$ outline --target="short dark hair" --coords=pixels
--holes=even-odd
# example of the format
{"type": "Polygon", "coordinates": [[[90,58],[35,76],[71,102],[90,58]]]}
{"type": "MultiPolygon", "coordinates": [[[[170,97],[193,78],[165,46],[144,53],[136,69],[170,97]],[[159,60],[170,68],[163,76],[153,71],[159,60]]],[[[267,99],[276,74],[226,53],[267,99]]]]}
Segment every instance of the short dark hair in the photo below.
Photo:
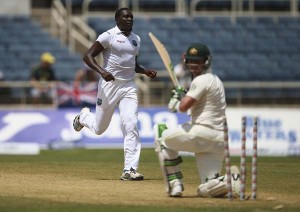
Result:
{"type": "Polygon", "coordinates": [[[122,12],[126,10],[127,12],[129,10],[130,12],[130,9],[126,7],[122,7],[124,8],[120,8],[116,10],[115,15],[115,19],[116,21],[118,17],[119,18],[121,16],[122,12]]]}

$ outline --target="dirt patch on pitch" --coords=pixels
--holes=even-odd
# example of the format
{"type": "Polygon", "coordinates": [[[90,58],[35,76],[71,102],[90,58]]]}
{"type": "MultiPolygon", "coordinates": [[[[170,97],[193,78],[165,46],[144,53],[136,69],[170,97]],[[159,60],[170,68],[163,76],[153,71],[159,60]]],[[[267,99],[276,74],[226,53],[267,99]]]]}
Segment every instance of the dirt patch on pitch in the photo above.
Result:
{"type": "Polygon", "coordinates": [[[212,206],[218,207],[233,204],[237,207],[251,205],[263,206],[273,208],[279,205],[297,207],[298,203],[298,196],[275,194],[259,193],[259,197],[257,201],[248,201],[242,202],[236,199],[231,202],[226,199],[215,199],[209,198],[205,199],[196,197],[196,191],[197,185],[190,184],[186,184],[183,198],[170,198],[165,195],[163,181],[159,179],[152,179],[136,182],[116,180],[106,179],[83,179],[77,176],[71,176],[48,174],[35,174],[5,173],[1,172],[0,189],[1,187],[0,196],[10,196],[32,198],[37,198],[45,200],[63,202],[70,202],[105,205],[138,205],[161,206],[197,207],[212,206]]]}

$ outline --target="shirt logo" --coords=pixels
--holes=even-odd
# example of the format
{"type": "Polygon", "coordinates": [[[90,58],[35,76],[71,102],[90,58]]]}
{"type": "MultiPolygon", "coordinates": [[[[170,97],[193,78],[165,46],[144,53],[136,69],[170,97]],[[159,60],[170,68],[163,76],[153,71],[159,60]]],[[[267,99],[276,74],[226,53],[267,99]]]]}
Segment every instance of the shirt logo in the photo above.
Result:
{"type": "Polygon", "coordinates": [[[102,105],[102,99],[98,98],[97,99],[97,104],[98,106],[102,105]]]}
{"type": "Polygon", "coordinates": [[[196,88],[195,84],[192,84],[190,88],[191,91],[196,90],[196,88]]]}
{"type": "Polygon", "coordinates": [[[137,42],[134,40],[132,40],[132,42],[133,46],[137,46],[137,42]]]}
{"type": "Polygon", "coordinates": [[[116,41],[119,43],[125,43],[125,41],[119,40],[116,41]]]}

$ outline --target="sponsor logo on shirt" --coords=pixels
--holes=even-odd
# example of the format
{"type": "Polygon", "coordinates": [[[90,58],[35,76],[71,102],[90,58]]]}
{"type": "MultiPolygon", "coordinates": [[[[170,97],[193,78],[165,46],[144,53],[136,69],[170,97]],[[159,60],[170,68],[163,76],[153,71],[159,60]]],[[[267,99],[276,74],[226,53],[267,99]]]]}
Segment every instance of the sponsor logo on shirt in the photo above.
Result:
{"type": "Polygon", "coordinates": [[[119,40],[116,41],[119,43],[125,43],[125,41],[119,40]]]}
{"type": "Polygon", "coordinates": [[[102,99],[98,98],[97,99],[97,104],[98,106],[102,105],[102,99]]]}

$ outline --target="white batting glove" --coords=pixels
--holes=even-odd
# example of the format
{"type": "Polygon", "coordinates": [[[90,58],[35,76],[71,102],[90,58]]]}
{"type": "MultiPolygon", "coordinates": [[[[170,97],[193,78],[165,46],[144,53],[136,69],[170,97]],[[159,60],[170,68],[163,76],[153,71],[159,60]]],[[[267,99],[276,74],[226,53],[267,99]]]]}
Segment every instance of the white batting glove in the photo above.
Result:
{"type": "Polygon", "coordinates": [[[172,97],[177,99],[180,100],[184,97],[187,92],[183,87],[179,86],[176,87],[176,88],[172,90],[173,95],[172,97]]]}
{"type": "Polygon", "coordinates": [[[175,88],[177,92],[184,94],[187,93],[187,90],[181,86],[176,86],[176,88],[175,88]]]}
{"type": "Polygon", "coordinates": [[[168,105],[168,109],[172,112],[177,112],[179,110],[179,106],[180,102],[177,98],[174,98],[172,97],[169,102],[168,105]]]}

